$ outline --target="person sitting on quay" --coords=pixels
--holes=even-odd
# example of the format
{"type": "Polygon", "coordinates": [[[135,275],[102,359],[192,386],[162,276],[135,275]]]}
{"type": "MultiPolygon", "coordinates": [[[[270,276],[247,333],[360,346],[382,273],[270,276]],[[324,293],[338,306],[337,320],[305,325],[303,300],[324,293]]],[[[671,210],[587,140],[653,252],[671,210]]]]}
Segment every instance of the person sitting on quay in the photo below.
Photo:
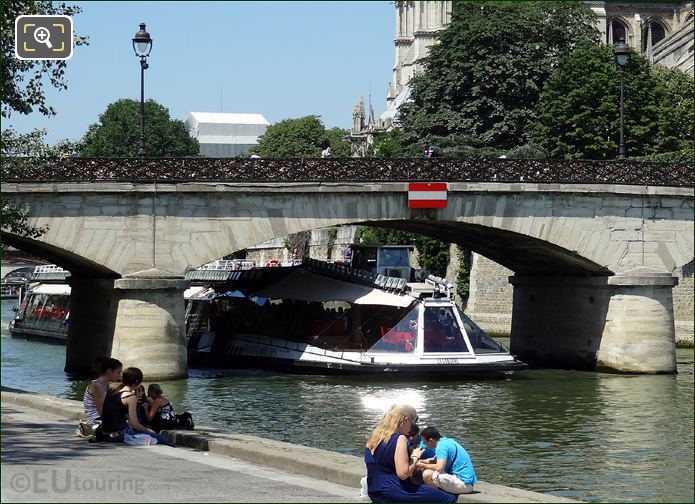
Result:
{"type": "Polygon", "coordinates": [[[121,386],[108,393],[104,402],[101,428],[104,440],[110,442],[123,442],[128,445],[142,445],[161,444],[170,445],[166,439],[138,421],[137,412],[137,387],[143,382],[143,374],[141,370],[130,366],[122,372],[121,386]]]}
{"type": "Polygon", "coordinates": [[[163,396],[163,390],[159,384],[154,383],[149,385],[147,393],[149,400],[149,410],[147,416],[148,420],[155,431],[181,429],[192,430],[194,427],[190,413],[185,412],[180,415],[176,414],[171,403],[167,398],[163,396]]]}
{"type": "Polygon", "coordinates": [[[379,423],[372,432],[366,444],[364,455],[367,468],[367,486],[369,498],[374,502],[455,502],[457,497],[440,489],[414,483],[410,479],[424,450],[420,447],[415,447],[409,457],[406,436],[411,430],[412,425],[419,418],[413,406],[398,404],[391,407],[383,416],[379,423]]]}
{"type": "Polygon", "coordinates": [[[417,463],[423,470],[423,478],[426,484],[454,494],[463,494],[473,492],[477,477],[470,457],[464,448],[458,443],[452,439],[442,436],[435,427],[425,427],[420,434],[423,444],[435,452],[436,461],[424,461],[417,463]]]}
{"type": "Polygon", "coordinates": [[[120,381],[123,367],[122,363],[116,359],[108,357],[98,357],[97,362],[99,370],[99,376],[90,383],[85,390],[83,398],[85,421],[80,423],[75,433],[82,437],[91,437],[95,429],[101,422],[104,402],[111,382],[115,382],[120,381]]]}
{"type": "Polygon", "coordinates": [[[140,384],[136,389],[137,407],[137,417],[139,422],[143,425],[147,427],[151,427],[150,422],[148,418],[148,414],[150,409],[149,399],[145,391],[144,385],[140,384]]]}

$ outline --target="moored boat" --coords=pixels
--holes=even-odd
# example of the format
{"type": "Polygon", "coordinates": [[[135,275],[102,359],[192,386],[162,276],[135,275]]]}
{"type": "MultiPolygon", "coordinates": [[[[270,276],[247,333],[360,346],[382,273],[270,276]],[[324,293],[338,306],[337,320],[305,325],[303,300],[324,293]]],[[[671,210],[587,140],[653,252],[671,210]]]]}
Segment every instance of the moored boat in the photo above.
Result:
{"type": "MultiPolygon", "coordinates": [[[[454,302],[450,285],[444,280],[430,276],[410,282],[405,270],[399,271],[395,277],[347,266],[310,260],[301,265],[277,270],[271,276],[257,270],[255,276],[241,274],[205,294],[201,299],[191,298],[190,315],[195,315],[195,327],[189,326],[189,363],[192,367],[263,368],[295,373],[433,376],[454,378],[466,375],[508,374],[525,368],[525,364],[514,358],[505,347],[488,336],[454,302]]],[[[393,248],[388,255],[403,258],[393,248]]]]}

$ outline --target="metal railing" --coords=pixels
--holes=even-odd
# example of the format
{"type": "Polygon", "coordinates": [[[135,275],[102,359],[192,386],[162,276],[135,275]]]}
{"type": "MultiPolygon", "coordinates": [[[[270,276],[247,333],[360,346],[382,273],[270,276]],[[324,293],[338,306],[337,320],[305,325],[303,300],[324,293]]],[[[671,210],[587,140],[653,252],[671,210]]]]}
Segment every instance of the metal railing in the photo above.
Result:
{"type": "Polygon", "coordinates": [[[513,182],[584,184],[620,184],[688,187],[693,186],[693,167],[687,163],[656,163],[625,160],[619,161],[525,160],[490,158],[451,159],[447,158],[417,159],[375,158],[293,158],[271,159],[227,158],[88,158],[74,157],[57,159],[51,158],[3,157],[0,169],[0,179],[4,182],[106,182],[110,181],[151,182],[388,182],[425,180],[455,182],[513,182]]]}

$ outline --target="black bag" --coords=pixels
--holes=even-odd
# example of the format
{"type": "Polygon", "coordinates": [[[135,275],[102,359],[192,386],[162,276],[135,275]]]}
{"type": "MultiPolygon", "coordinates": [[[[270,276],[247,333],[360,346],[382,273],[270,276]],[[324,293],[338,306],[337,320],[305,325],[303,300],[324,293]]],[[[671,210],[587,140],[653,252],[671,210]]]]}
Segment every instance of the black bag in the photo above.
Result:
{"type": "Polygon", "coordinates": [[[177,428],[185,430],[193,430],[195,426],[192,419],[192,415],[188,412],[184,412],[184,413],[176,415],[177,428]]]}

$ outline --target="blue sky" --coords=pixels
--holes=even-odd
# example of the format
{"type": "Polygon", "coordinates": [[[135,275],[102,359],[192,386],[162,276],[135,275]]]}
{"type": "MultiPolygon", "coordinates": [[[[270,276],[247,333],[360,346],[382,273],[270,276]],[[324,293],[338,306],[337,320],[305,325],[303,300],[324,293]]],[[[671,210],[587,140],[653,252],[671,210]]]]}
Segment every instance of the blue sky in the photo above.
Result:
{"type": "Polygon", "coordinates": [[[144,21],[154,41],[145,78],[145,97],[154,99],[169,108],[172,118],[184,119],[190,111],[220,112],[220,92],[223,112],[261,113],[271,122],[312,114],[320,114],[327,127],[350,127],[353,106],[363,94],[367,100],[370,87],[377,116],[385,109],[385,98],[394,59],[394,6],[388,2],[283,1],[234,2],[164,1],[138,2],[134,1],[96,2],[77,2],[84,10],[72,20],[77,34],[90,36],[90,45],[76,48],[66,70],[68,89],[59,92],[47,87],[48,102],[58,114],[48,119],[36,112],[28,116],[13,113],[10,119],[3,121],[3,127],[12,126],[21,132],[41,127],[48,130],[47,140],[50,144],[62,138],[79,139],[111,102],[121,98],[140,99],[140,69],[130,41],[144,21]]]}

